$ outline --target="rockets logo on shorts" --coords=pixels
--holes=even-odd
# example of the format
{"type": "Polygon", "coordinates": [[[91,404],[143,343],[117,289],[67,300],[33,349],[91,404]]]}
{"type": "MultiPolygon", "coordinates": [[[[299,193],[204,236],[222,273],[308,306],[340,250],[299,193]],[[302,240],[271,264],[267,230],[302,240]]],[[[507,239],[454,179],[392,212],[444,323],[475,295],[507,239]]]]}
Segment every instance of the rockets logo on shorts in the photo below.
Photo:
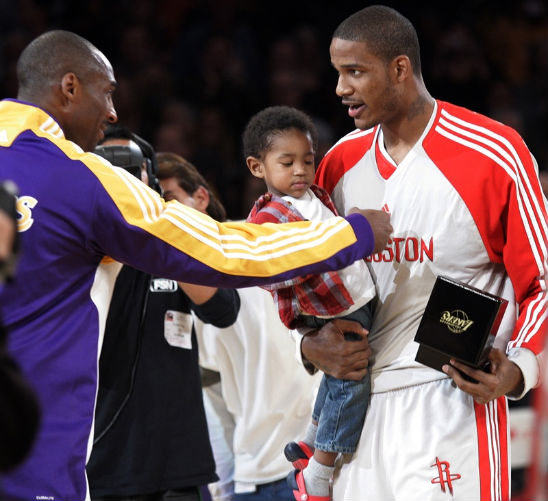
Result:
{"type": "Polygon", "coordinates": [[[453,494],[453,486],[452,482],[461,478],[461,474],[452,474],[450,471],[450,466],[449,462],[445,461],[440,461],[438,457],[436,457],[436,462],[430,467],[437,467],[438,472],[438,476],[432,479],[430,483],[435,484],[439,483],[442,491],[442,492],[446,493],[446,488],[452,496],[453,494]]]}

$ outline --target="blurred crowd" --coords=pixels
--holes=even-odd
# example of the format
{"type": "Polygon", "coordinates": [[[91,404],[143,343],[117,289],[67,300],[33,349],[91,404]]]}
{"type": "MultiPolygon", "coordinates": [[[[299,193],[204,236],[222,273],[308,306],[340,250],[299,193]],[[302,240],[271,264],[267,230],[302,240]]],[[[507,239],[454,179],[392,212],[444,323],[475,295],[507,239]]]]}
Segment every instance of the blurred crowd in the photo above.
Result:
{"type": "MultiPolygon", "coordinates": [[[[249,0],[135,0],[70,2],[66,0],[0,0],[0,96],[16,97],[15,61],[28,41],[47,29],[58,28],[74,31],[93,42],[112,62],[119,85],[114,98],[120,122],[151,142],[157,151],[172,151],[192,161],[216,189],[232,220],[245,217],[262,186],[249,175],[241,154],[240,136],[249,117],[267,105],[292,105],[312,115],[318,128],[320,143],[318,157],[353,126],[334,93],[336,75],[329,62],[329,42],[335,26],[349,14],[371,2],[342,1],[334,2],[295,1],[261,2],[249,0]]],[[[465,0],[453,3],[388,1],[381,2],[401,10],[418,28],[425,81],[433,96],[481,112],[519,130],[544,172],[548,167],[548,16],[546,0],[465,0]]]]}

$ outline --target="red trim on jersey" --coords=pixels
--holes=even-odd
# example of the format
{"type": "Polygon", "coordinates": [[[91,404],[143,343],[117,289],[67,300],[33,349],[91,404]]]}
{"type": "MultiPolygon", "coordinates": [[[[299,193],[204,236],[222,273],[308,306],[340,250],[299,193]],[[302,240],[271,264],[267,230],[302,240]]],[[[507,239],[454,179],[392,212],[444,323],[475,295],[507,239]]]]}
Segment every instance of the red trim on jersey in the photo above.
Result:
{"type": "Polygon", "coordinates": [[[491,501],[491,491],[490,480],[491,476],[489,458],[489,451],[486,426],[486,405],[480,405],[474,402],[474,406],[476,421],[478,445],[478,461],[479,469],[480,491],[480,499],[483,501],[491,501]]]}
{"type": "Polygon", "coordinates": [[[375,136],[375,129],[371,129],[367,131],[354,131],[346,135],[330,149],[322,160],[316,172],[315,184],[323,188],[331,195],[336,185],[345,173],[358,163],[358,162],[369,149],[375,136]],[[329,170],[325,167],[329,163],[329,170]]]}
{"type": "Polygon", "coordinates": [[[510,457],[508,445],[509,436],[508,413],[506,398],[503,396],[498,398],[496,402],[497,408],[497,414],[499,422],[500,455],[501,483],[501,492],[503,501],[510,499],[510,457]]]}
{"type": "Polygon", "coordinates": [[[375,157],[377,166],[380,174],[385,180],[389,179],[392,174],[396,171],[396,167],[393,161],[386,156],[382,151],[379,144],[378,138],[375,144],[375,157]]]}
{"type": "Polygon", "coordinates": [[[510,497],[509,462],[507,427],[507,408],[505,396],[500,398],[485,405],[481,405],[474,402],[474,407],[477,431],[479,476],[480,484],[480,500],[485,501],[508,501],[510,497]]]}

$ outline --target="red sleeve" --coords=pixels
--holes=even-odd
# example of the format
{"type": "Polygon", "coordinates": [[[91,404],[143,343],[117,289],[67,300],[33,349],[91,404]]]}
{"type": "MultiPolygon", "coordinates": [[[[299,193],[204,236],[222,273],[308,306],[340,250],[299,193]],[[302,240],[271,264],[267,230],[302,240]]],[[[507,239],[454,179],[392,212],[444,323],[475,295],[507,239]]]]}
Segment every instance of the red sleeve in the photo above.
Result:
{"type": "Polygon", "coordinates": [[[438,130],[450,136],[451,140],[424,141],[425,150],[459,193],[472,214],[492,263],[503,263],[512,283],[518,308],[518,318],[508,348],[520,347],[527,348],[538,354],[542,351],[547,330],[547,292],[546,281],[548,270],[547,262],[548,230],[546,202],[541,189],[536,162],[519,135],[512,129],[489,119],[460,108],[444,105],[438,130]]]}
{"type": "Polygon", "coordinates": [[[519,164],[515,181],[510,186],[508,212],[502,215],[502,221],[506,231],[506,236],[502,250],[502,259],[513,284],[519,309],[518,321],[509,347],[527,347],[537,354],[544,348],[544,337],[548,329],[547,318],[547,221],[546,207],[535,166],[530,154],[523,144],[523,150],[516,159],[519,164]]]}
{"type": "Polygon", "coordinates": [[[248,217],[247,222],[258,224],[269,223],[279,223],[279,220],[271,213],[267,211],[258,211],[248,217]]]}

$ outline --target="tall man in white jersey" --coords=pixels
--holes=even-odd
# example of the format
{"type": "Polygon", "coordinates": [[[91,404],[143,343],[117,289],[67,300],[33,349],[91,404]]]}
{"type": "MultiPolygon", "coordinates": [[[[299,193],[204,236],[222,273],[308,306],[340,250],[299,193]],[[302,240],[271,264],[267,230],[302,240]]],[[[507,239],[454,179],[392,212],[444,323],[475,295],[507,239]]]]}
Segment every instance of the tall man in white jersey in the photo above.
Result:
{"type": "MultiPolygon", "coordinates": [[[[372,398],[356,454],[343,460],[334,480],[334,501],[505,500],[510,498],[509,436],[506,398],[520,398],[540,380],[538,358],[546,332],[547,212],[538,177],[537,163],[516,131],[486,117],[433,98],[426,89],[421,73],[418,38],[412,24],[395,10],[382,6],[370,6],[345,19],[334,32],[330,48],[331,61],[338,74],[336,92],[358,129],[342,138],[327,154],[318,168],[316,182],[329,192],[342,215],[355,205],[388,210],[394,230],[391,245],[369,259],[376,277],[379,298],[369,339],[373,354],[369,364],[372,378],[372,398]],[[437,275],[445,275],[506,298],[510,302],[490,355],[490,373],[473,370],[453,360],[441,373],[414,361],[418,346],[413,339],[437,275]],[[458,369],[478,382],[466,381],[458,369]]],[[[301,347],[304,358],[328,373],[339,369],[329,357],[330,337],[313,332],[304,336],[301,347]]]]}

